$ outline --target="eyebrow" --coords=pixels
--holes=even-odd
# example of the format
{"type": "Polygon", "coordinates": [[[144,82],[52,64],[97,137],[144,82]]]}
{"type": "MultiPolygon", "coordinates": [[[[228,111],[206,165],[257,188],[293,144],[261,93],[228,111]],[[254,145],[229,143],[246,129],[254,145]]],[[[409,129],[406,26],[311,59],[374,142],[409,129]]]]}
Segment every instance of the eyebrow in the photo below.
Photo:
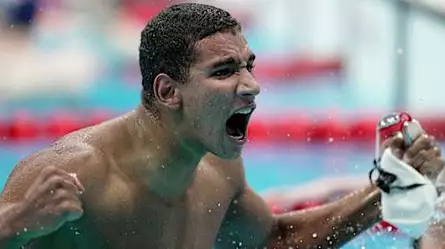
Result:
{"type": "MultiPolygon", "coordinates": [[[[240,60],[236,59],[232,57],[228,57],[216,62],[213,65],[212,63],[212,68],[216,68],[227,65],[235,64],[239,64],[241,63],[240,60]]],[[[256,55],[252,53],[252,55],[251,53],[248,59],[248,62],[253,62],[255,60],[256,56],[256,55]]]]}

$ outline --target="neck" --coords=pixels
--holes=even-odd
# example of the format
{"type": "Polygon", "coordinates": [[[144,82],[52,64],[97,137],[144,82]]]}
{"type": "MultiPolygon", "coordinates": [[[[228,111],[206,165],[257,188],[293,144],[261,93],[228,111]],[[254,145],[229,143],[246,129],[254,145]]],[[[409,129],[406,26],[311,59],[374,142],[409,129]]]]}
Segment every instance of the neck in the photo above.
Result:
{"type": "Polygon", "coordinates": [[[137,177],[141,177],[150,189],[163,198],[170,199],[177,199],[184,195],[186,191],[193,181],[196,169],[205,152],[200,145],[184,135],[183,128],[165,115],[155,117],[143,107],[139,107],[133,118],[129,118],[130,124],[129,128],[135,141],[138,141],[139,146],[136,146],[136,154],[130,153],[137,158],[136,169],[137,177]]]}

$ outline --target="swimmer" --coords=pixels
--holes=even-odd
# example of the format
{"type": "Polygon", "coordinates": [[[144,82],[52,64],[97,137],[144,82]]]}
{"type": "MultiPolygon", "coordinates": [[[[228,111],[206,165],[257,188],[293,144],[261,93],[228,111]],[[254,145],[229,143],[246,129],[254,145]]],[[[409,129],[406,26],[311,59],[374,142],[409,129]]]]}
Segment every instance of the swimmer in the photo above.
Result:
{"type": "MultiPolygon", "coordinates": [[[[106,122],[68,134],[49,147],[29,156],[19,163],[10,176],[2,194],[3,209],[13,208],[19,210],[32,200],[38,200],[33,211],[27,213],[34,218],[4,223],[12,235],[4,239],[7,248],[57,249],[173,248],[194,249],[227,248],[338,248],[381,219],[379,210],[380,190],[372,185],[318,209],[274,216],[264,201],[247,184],[241,157],[241,152],[247,138],[246,133],[248,122],[255,108],[255,98],[261,90],[253,74],[255,56],[249,47],[238,22],[226,11],[209,5],[185,3],[166,8],[150,21],[141,33],[140,66],[143,80],[142,103],[136,110],[106,122]],[[79,190],[70,174],[75,173],[83,189],[79,190]]],[[[400,158],[407,153],[421,160],[418,171],[432,173],[432,177],[444,167],[437,147],[431,147],[432,139],[422,135],[408,148],[403,148],[403,140],[399,137],[390,138],[385,142],[400,158]]]]}

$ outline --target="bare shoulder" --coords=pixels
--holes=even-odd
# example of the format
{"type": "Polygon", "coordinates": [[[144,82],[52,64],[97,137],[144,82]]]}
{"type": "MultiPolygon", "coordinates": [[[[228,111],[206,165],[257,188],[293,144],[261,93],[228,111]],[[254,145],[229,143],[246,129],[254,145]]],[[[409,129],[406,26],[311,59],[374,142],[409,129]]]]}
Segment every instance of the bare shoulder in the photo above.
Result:
{"type": "Polygon", "coordinates": [[[34,153],[25,158],[19,162],[10,175],[2,194],[2,199],[7,202],[13,202],[20,201],[24,196],[28,188],[37,177],[42,170],[50,166],[64,170],[70,173],[75,173],[86,189],[91,185],[96,185],[101,179],[107,169],[106,157],[100,151],[89,145],[84,143],[80,143],[75,140],[64,139],[55,143],[49,147],[34,153]],[[93,174],[98,177],[86,177],[93,174]]]}
{"type": "Polygon", "coordinates": [[[241,190],[245,184],[245,173],[244,168],[243,161],[241,157],[231,160],[222,159],[210,153],[206,153],[208,154],[201,160],[199,167],[207,167],[212,169],[216,171],[220,176],[230,181],[232,186],[237,187],[241,190]]]}

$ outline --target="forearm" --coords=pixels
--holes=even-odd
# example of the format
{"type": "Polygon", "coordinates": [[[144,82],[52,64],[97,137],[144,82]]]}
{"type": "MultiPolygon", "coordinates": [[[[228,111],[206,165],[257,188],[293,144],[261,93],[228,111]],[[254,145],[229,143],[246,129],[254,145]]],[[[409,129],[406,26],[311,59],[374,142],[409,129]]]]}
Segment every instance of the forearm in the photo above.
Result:
{"type": "Polygon", "coordinates": [[[0,207],[0,248],[5,249],[16,249],[20,248],[28,242],[20,233],[21,231],[23,234],[23,228],[19,228],[20,224],[18,224],[17,219],[20,215],[20,208],[16,205],[7,205],[0,207]]]}
{"type": "Polygon", "coordinates": [[[381,220],[380,205],[380,191],[374,187],[368,187],[364,189],[351,194],[345,197],[340,200],[318,208],[303,211],[284,214],[276,217],[276,224],[274,229],[274,233],[267,244],[272,248],[287,248],[291,247],[300,248],[338,248],[343,245],[362,232],[381,220]]]}
{"type": "Polygon", "coordinates": [[[440,220],[442,221],[433,222],[425,234],[420,240],[420,247],[417,248],[424,249],[445,249],[445,220],[440,220]]]}

